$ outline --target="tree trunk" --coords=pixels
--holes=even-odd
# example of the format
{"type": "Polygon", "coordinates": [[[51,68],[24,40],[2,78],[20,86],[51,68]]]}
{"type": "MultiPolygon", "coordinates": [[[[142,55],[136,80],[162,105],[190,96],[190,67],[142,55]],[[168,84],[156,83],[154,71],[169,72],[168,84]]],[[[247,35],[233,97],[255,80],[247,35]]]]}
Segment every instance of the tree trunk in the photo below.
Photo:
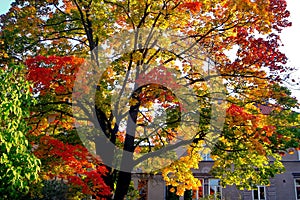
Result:
{"type": "Polygon", "coordinates": [[[117,188],[116,188],[114,200],[123,200],[125,197],[128,191],[131,180],[131,173],[129,172],[120,171],[119,173],[117,185],[117,188]]]}
{"type": "MultiPolygon", "coordinates": [[[[123,151],[121,166],[118,177],[114,200],[123,200],[125,197],[128,191],[131,180],[131,172],[133,169],[133,153],[135,148],[134,141],[136,129],[136,123],[140,104],[138,102],[137,104],[130,107],[129,114],[127,122],[126,134],[123,151]]],[[[134,95],[138,93],[136,91],[131,98],[135,98],[140,102],[138,98],[134,95]]]]}

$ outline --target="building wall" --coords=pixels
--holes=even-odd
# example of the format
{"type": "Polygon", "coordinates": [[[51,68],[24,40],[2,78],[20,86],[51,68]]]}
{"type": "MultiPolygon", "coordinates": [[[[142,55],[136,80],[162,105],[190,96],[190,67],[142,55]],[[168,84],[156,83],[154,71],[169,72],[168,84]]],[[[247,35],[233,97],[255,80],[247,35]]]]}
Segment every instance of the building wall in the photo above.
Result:
{"type": "Polygon", "coordinates": [[[149,192],[148,195],[148,200],[164,200],[165,194],[165,184],[162,178],[162,176],[158,175],[158,176],[151,178],[148,183],[148,187],[151,188],[152,192],[149,192]]]}
{"type": "Polygon", "coordinates": [[[283,164],[285,165],[286,171],[285,173],[281,174],[275,176],[274,183],[276,190],[277,199],[279,200],[283,199],[282,200],[296,199],[295,188],[294,182],[294,178],[293,173],[300,173],[300,161],[284,161],[283,164]]]}
{"type": "MultiPolygon", "coordinates": [[[[295,176],[299,176],[300,179],[300,168],[299,151],[292,154],[288,154],[283,157],[282,161],[284,165],[286,170],[284,173],[277,175],[271,179],[271,185],[266,187],[266,200],[296,200],[296,194],[294,180],[295,176]]],[[[147,200],[165,200],[165,184],[160,174],[153,176],[148,176],[148,189],[147,200]]],[[[235,186],[227,186],[226,188],[222,188],[222,199],[227,200],[253,200],[253,192],[245,190],[243,191],[238,190],[235,186]]],[[[194,171],[194,175],[199,178],[209,180],[207,179],[214,178],[208,173],[213,165],[213,161],[204,161],[200,163],[199,169],[194,171]]],[[[139,176],[135,176],[135,180],[137,180],[139,176]]]]}

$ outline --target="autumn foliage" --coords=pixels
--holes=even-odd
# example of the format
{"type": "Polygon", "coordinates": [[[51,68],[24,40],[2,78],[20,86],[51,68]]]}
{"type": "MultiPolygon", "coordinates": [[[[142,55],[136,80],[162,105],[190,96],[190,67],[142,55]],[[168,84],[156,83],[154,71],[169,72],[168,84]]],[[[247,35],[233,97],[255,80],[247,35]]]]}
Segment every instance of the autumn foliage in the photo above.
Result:
{"type": "MultiPolygon", "coordinates": [[[[82,193],[87,195],[102,196],[109,196],[111,192],[109,187],[105,183],[103,179],[107,172],[106,167],[101,164],[100,160],[96,158],[88,152],[86,148],[81,145],[72,145],[61,141],[50,136],[42,136],[39,141],[38,148],[33,152],[43,163],[44,168],[43,170],[42,177],[46,180],[50,180],[54,178],[62,179],[75,188],[81,190],[82,193]]],[[[72,187],[70,192],[72,193],[72,187]]]]}
{"type": "MultiPolygon", "coordinates": [[[[283,77],[282,73],[290,73],[293,69],[287,65],[288,58],[280,51],[281,41],[279,33],[285,28],[291,26],[285,0],[168,0],[126,1],[98,0],[78,1],[74,0],[50,1],[19,0],[13,3],[8,13],[0,16],[1,35],[0,40],[0,59],[3,66],[10,62],[26,64],[26,78],[34,84],[30,89],[37,102],[31,109],[30,117],[26,119],[32,128],[27,132],[27,136],[34,146],[34,154],[43,161],[42,177],[48,180],[54,177],[58,177],[85,194],[101,197],[107,195],[116,199],[124,199],[129,189],[131,178],[131,171],[137,167],[143,168],[143,162],[153,162],[155,166],[161,166],[163,160],[157,160],[151,156],[168,148],[170,158],[175,155],[175,146],[183,143],[186,153],[175,161],[150,173],[161,173],[168,186],[177,187],[176,195],[183,195],[185,191],[198,188],[201,183],[195,178],[193,173],[202,159],[199,153],[208,152],[215,161],[211,172],[216,178],[220,178],[222,185],[235,185],[240,188],[250,189],[256,185],[268,185],[271,177],[284,171],[279,154],[290,148],[298,148],[300,143],[299,124],[299,115],[292,110],[300,105],[288,89],[281,84],[286,81],[283,77]],[[106,141],[121,150],[129,153],[128,159],[124,161],[122,153],[113,150],[109,152],[111,158],[130,163],[130,169],[126,172],[110,166],[104,167],[100,160],[89,154],[80,141],[74,123],[90,130],[98,124],[106,141]],[[260,110],[261,105],[271,107],[268,116],[260,110]],[[99,75],[98,80],[92,79],[95,74],[99,75]],[[93,67],[85,69],[91,62],[93,67]]],[[[101,137],[91,131],[86,131],[83,136],[96,146],[92,151],[103,152],[103,147],[94,143],[101,137]]]]}
{"type": "Polygon", "coordinates": [[[72,91],[76,73],[82,64],[84,59],[71,56],[38,56],[26,59],[26,64],[28,68],[27,79],[33,82],[32,92],[41,99],[41,106],[37,106],[31,111],[30,122],[32,125],[32,129],[30,132],[31,144],[35,147],[34,155],[42,161],[43,166],[41,176],[43,180],[61,179],[70,186],[69,194],[74,194],[78,191],[85,195],[97,196],[97,198],[108,196],[111,194],[111,188],[105,184],[103,178],[107,173],[106,167],[102,165],[100,159],[89,153],[87,149],[80,143],[78,138],[71,135],[76,134],[73,132],[75,120],[72,116],[68,114],[70,108],[72,91]],[[68,133],[68,140],[61,138],[61,131],[68,133]],[[57,101],[65,105],[57,109],[57,101]],[[66,141],[73,143],[69,145],[66,141]]]}
{"type": "Polygon", "coordinates": [[[48,93],[53,93],[53,91],[56,95],[71,94],[75,78],[75,75],[78,70],[80,66],[84,61],[84,59],[71,56],[37,56],[32,58],[28,58],[25,62],[28,68],[28,75],[27,79],[34,83],[33,92],[36,93],[40,93],[40,95],[44,95],[48,93]]]}

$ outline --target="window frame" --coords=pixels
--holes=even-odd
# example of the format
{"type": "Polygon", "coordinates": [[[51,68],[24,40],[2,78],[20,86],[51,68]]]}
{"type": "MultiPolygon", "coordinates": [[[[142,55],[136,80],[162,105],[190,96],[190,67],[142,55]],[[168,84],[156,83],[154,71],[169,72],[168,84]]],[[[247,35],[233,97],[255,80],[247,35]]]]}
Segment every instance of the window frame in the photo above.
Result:
{"type": "Polygon", "coordinates": [[[295,194],[295,198],[296,200],[300,200],[300,178],[294,178],[294,184],[295,194]],[[299,188],[299,197],[298,199],[297,188],[299,188]],[[298,185],[297,181],[298,179],[299,183],[298,185]]]}
{"type": "Polygon", "coordinates": [[[212,157],[211,159],[211,154],[209,153],[203,153],[201,154],[202,160],[203,161],[213,161],[212,157]]]}
{"type": "Polygon", "coordinates": [[[198,190],[193,190],[192,197],[193,200],[198,200],[205,197],[204,190],[205,190],[204,187],[204,178],[197,178],[200,180],[201,184],[201,185],[198,189],[198,190]],[[202,197],[199,197],[199,192],[199,188],[202,188],[202,197]]]}
{"type": "Polygon", "coordinates": [[[266,186],[263,186],[259,185],[258,187],[257,185],[257,190],[252,190],[252,200],[267,200],[266,193],[266,186]],[[261,189],[259,188],[263,188],[264,192],[264,196],[262,199],[261,197],[260,193],[261,195],[261,189]],[[255,191],[257,191],[258,199],[256,199],[254,198],[255,194],[254,196],[255,191]]]}
{"type": "Polygon", "coordinates": [[[220,179],[219,179],[212,178],[208,179],[208,189],[207,193],[208,191],[207,195],[210,196],[211,194],[210,195],[210,190],[211,186],[214,186],[215,191],[216,191],[218,192],[214,192],[213,197],[214,195],[214,199],[222,199],[222,187],[219,183],[220,183],[220,179]],[[212,180],[216,180],[218,182],[218,185],[212,185],[211,182],[212,180]]]}
{"type": "Polygon", "coordinates": [[[214,192],[215,191],[212,195],[213,195],[215,200],[220,199],[222,199],[222,186],[220,184],[220,179],[212,178],[198,178],[201,182],[202,185],[198,188],[202,188],[202,196],[199,196],[199,190],[193,190],[192,197],[193,200],[199,200],[203,198],[205,198],[211,195],[210,192],[211,187],[213,187],[214,192]],[[217,181],[218,185],[212,185],[211,182],[213,180],[217,181]]]}

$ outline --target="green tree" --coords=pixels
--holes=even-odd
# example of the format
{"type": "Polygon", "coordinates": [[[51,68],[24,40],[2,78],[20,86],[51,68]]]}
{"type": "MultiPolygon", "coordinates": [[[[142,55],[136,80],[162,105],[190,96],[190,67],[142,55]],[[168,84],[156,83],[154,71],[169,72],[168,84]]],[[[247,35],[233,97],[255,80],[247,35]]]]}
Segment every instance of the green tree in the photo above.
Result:
{"type": "Polygon", "coordinates": [[[40,162],[32,153],[32,148],[26,137],[29,131],[29,127],[26,120],[29,116],[29,108],[34,105],[34,100],[30,91],[30,84],[26,80],[23,66],[9,65],[8,67],[0,70],[0,91],[1,89],[0,98],[1,99],[0,106],[1,117],[0,122],[1,126],[0,131],[0,151],[1,155],[0,162],[0,193],[1,199],[19,199],[23,197],[28,193],[31,186],[39,181],[38,173],[40,169],[40,162]]]}

